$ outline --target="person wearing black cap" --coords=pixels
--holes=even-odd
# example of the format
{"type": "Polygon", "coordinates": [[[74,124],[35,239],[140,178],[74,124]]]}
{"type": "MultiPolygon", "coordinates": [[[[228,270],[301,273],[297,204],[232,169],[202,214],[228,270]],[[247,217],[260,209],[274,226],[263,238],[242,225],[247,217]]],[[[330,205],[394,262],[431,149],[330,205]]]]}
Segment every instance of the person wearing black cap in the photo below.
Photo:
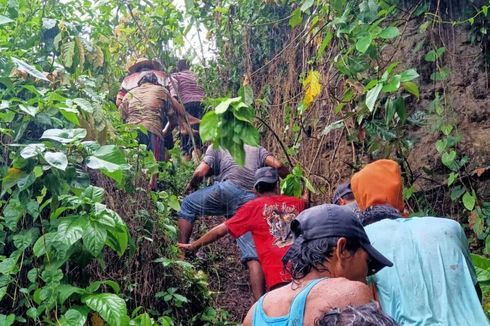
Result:
{"type": "Polygon", "coordinates": [[[344,206],[344,205],[350,208],[359,216],[360,214],[359,208],[356,201],[349,182],[345,182],[340,184],[335,191],[332,199],[332,203],[337,205],[344,206]]]}
{"type": "Polygon", "coordinates": [[[250,309],[244,321],[243,326],[258,325],[272,325],[276,326],[297,325],[314,325],[315,321],[325,312],[335,308],[341,308],[351,305],[355,306],[369,303],[372,299],[370,291],[366,284],[366,275],[374,273],[387,266],[392,266],[391,262],[376,250],[371,244],[362,226],[351,209],[342,206],[326,204],[305,210],[291,223],[291,229],[295,238],[294,243],[283,258],[286,267],[293,279],[292,283],[272,291],[261,297],[257,303],[250,309]]]}
{"type": "MultiPolygon", "coordinates": [[[[251,232],[257,251],[257,255],[264,273],[266,285],[268,290],[276,288],[290,282],[291,278],[289,274],[284,272],[281,260],[293,242],[293,237],[289,227],[291,222],[304,208],[304,201],[298,198],[278,194],[278,183],[279,179],[277,169],[270,167],[264,167],[256,170],[254,187],[258,198],[248,202],[239,208],[233,217],[214,228],[197,240],[188,244],[178,243],[179,247],[188,250],[195,250],[215,241],[229,233],[234,237],[238,238],[246,233],[251,232]]],[[[256,301],[264,292],[264,290],[253,293],[256,301]]],[[[258,281],[254,274],[250,276],[251,282],[258,281]]],[[[252,290],[261,288],[255,285],[252,290]]]]}

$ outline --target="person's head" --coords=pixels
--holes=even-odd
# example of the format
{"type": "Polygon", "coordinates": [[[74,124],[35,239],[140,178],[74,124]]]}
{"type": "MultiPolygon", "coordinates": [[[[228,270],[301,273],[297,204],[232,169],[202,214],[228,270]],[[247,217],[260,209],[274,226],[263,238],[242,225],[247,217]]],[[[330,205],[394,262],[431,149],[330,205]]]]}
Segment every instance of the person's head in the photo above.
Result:
{"type": "Polygon", "coordinates": [[[135,63],[131,65],[128,69],[129,73],[133,73],[146,71],[153,70],[162,70],[163,68],[160,62],[156,60],[150,60],[146,58],[138,58],[135,63]]]}
{"type": "Polygon", "coordinates": [[[297,218],[291,222],[291,229],[295,238],[295,242],[285,255],[283,262],[294,280],[299,280],[311,273],[317,271],[321,276],[336,277],[342,277],[355,281],[366,282],[366,276],[376,272],[386,266],[392,266],[391,262],[372,247],[364,229],[357,219],[355,213],[347,207],[329,204],[325,204],[308,209],[299,214],[297,218]]]}
{"type": "Polygon", "coordinates": [[[185,59],[180,59],[177,63],[177,69],[180,73],[180,71],[188,70],[190,67],[189,61],[185,59]]]}
{"type": "Polygon", "coordinates": [[[146,83],[154,84],[155,85],[159,85],[159,82],[157,77],[154,73],[150,72],[151,73],[147,73],[142,76],[138,83],[138,86],[140,86],[146,83]]]}
{"type": "Polygon", "coordinates": [[[363,211],[370,207],[377,205],[389,205],[402,212],[404,208],[403,197],[403,184],[399,165],[395,161],[384,159],[373,162],[367,165],[357,173],[355,173],[351,179],[351,187],[360,210],[363,211]]]}
{"type": "Polygon", "coordinates": [[[388,316],[381,311],[375,303],[371,303],[356,307],[348,306],[342,309],[334,309],[325,313],[315,322],[315,326],[398,326],[398,324],[388,316]]]}
{"type": "Polygon", "coordinates": [[[346,182],[339,185],[334,193],[332,200],[332,203],[338,205],[346,205],[350,203],[355,202],[355,198],[353,193],[351,189],[350,183],[346,182]]]}
{"type": "Polygon", "coordinates": [[[275,192],[277,192],[278,187],[277,187],[279,179],[277,169],[270,167],[264,167],[259,169],[255,173],[255,182],[254,187],[257,193],[260,194],[275,192]]]}

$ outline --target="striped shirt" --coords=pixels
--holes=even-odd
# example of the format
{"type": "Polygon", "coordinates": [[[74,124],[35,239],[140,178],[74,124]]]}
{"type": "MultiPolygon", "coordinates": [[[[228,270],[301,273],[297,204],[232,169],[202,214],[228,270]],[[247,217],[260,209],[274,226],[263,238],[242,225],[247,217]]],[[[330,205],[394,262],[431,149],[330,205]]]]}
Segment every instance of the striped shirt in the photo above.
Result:
{"type": "Polygon", "coordinates": [[[177,91],[181,99],[184,104],[192,102],[201,102],[204,97],[204,93],[203,89],[199,86],[197,82],[197,78],[195,74],[189,70],[186,70],[172,74],[172,78],[174,79],[176,85],[177,91]]]}

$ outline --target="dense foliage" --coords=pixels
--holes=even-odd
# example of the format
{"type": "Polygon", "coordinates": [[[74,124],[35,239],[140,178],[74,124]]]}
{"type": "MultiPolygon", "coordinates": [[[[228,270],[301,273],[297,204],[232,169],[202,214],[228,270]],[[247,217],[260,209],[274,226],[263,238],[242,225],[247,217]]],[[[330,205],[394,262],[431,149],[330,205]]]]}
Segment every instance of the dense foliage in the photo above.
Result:
{"type": "Polygon", "coordinates": [[[136,1],[26,0],[0,0],[0,177],[2,181],[0,199],[0,325],[17,323],[74,325],[101,324],[101,319],[111,325],[226,324],[227,314],[210,306],[212,297],[204,274],[179,259],[175,243],[176,227],[172,217],[193,166],[178,159],[178,150],[174,150],[172,161],[157,164],[150,153],[136,142],[136,129],[122,123],[113,100],[128,65],[141,55],[159,59],[170,72],[191,28],[196,28],[199,45],[187,49],[187,55],[193,60],[207,94],[209,110],[202,120],[201,138],[228,149],[242,163],[244,144],[258,144],[261,136],[271,136],[284,152],[277,154],[294,167],[280,188],[286,193],[299,196],[303,185],[322,196],[328,180],[313,182],[311,167],[320,152],[304,154],[300,148],[313,137],[322,138],[340,131],[354,151],[350,165],[353,171],[369,158],[396,157],[403,169],[406,186],[404,196],[413,213],[420,215],[442,211],[415,184],[417,177],[432,178],[435,171],[412,171],[407,159],[416,146],[410,132],[424,125],[434,133],[441,185],[476,243],[474,261],[484,293],[490,295],[490,237],[490,206],[487,193],[480,191],[469,167],[470,157],[461,150],[462,135],[447,95],[451,73],[447,63],[448,49],[437,32],[442,26],[460,26],[467,31],[469,43],[480,44],[483,51],[482,69],[488,68],[488,1],[441,1],[315,0],[247,0],[185,1],[185,10],[178,10],[171,0],[136,1]],[[395,52],[408,30],[423,38],[408,55],[421,58],[417,65],[395,52]],[[148,176],[158,172],[161,192],[147,192],[148,176]],[[214,57],[204,56],[203,41],[214,43],[214,57]],[[334,118],[328,122],[314,111],[330,111],[334,118]],[[425,108],[415,109],[423,94],[429,99],[425,108]],[[424,76],[434,87],[422,81],[424,76]]]}

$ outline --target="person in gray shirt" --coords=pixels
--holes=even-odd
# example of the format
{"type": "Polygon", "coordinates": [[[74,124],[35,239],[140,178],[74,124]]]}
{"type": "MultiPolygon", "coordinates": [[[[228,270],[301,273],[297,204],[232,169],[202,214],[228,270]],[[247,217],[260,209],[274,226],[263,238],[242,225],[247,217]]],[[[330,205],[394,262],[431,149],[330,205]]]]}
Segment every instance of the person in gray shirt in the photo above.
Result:
{"type": "MultiPolygon", "coordinates": [[[[183,200],[178,216],[179,233],[178,242],[183,243],[188,243],[192,233],[194,221],[201,216],[224,216],[228,218],[234,215],[237,209],[247,202],[256,197],[253,191],[255,175],[256,170],[265,166],[270,166],[277,169],[281,177],[285,177],[288,173],[288,169],[264,148],[245,145],[245,163],[243,167],[236,163],[228,151],[221,149],[214,149],[211,145],[207,150],[200,165],[195,170],[193,176],[186,189],[186,193],[191,192],[183,200]],[[213,173],[216,181],[210,186],[196,190],[204,177],[213,173]]],[[[241,252],[241,260],[248,267],[252,291],[255,297],[260,297],[265,291],[264,277],[260,266],[251,234],[248,233],[236,240],[241,252]]]]}

